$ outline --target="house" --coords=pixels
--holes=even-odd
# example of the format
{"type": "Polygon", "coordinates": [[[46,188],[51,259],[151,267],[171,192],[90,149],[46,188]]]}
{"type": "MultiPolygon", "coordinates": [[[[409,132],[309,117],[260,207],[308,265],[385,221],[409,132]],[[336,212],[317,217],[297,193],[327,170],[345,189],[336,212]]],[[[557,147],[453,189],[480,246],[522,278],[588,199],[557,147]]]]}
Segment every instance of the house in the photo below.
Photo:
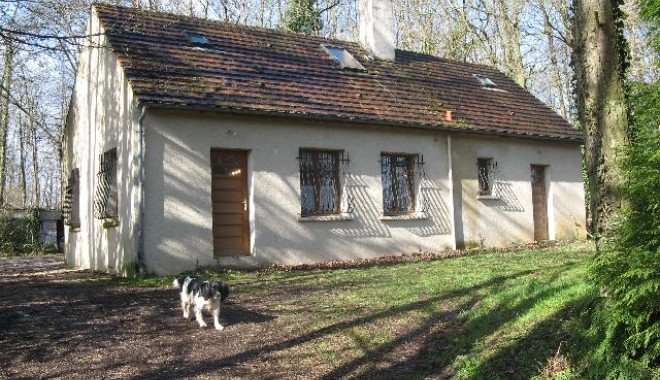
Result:
{"type": "Polygon", "coordinates": [[[395,49],[389,1],[364,1],[361,5],[360,43],[349,42],[101,4],[92,5],[87,31],[89,39],[81,54],[64,137],[66,192],[66,260],[71,265],[130,274],[138,269],[167,275],[206,265],[248,266],[307,263],[449,249],[477,244],[492,246],[546,239],[576,239],[585,238],[585,213],[581,161],[582,134],[509,78],[492,68],[395,49]]]}
{"type": "Polygon", "coordinates": [[[38,225],[38,240],[45,245],[52,246],[57,246],[58,251],[62,252],[62,248],[60,244],[64,237],[63,235],[62,214],[61,210],[51,209],[39,209],[41,208],[27,209],[7,209],[7,216],[11,221],[13,227],[31,229],[30,225],[33,221],[37,221],[38,225]]]}

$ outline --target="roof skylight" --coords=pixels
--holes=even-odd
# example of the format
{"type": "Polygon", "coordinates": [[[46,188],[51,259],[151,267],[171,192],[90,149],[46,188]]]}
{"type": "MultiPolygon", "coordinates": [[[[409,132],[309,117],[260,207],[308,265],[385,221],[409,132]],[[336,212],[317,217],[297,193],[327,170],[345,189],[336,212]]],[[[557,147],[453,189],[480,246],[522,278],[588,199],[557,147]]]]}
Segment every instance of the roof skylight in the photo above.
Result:
{"type": "Polygon", "coordinates": [[[339,64],[342,69],[348,69],[362,71],[367,71],[354,56],[344,48],[342,47],[326,45],[321,45],[324,50],[339,64]]]}
{"type": "Polygon", "coordinates": [[[474,77],[478,79],[483,87],[494,88],[498,87],[497,86],[491,79],[486,76],[479,74],[474,74],[474,77]]]}
{"type": "Polygon", "coordinates": [[[197,45],[205,45],[209,44],[209,41],[207,37],[201,34],[195,33],[189,33],[188,36],[189,41],[197,45]]]}
{"type": "Polygon", "coordinates": [[[506,92],[507,91],[499,88],[498,88],[497,84],[489,78],[487,76],[480,74],[473,74],[473,75],[481,84],[483,89],[494,91],[502,92],[506,92]]]}

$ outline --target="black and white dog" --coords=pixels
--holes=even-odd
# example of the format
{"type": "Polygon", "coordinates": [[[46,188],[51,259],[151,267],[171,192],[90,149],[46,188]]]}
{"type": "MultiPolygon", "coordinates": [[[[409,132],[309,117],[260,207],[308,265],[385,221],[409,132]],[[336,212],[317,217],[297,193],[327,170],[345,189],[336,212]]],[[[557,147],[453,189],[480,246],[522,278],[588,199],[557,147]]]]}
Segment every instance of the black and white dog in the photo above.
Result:
{"type": "Polygon", "coordinates": [[[200,327],[206,327],[207,325],[202,318],[202,312],[204,308],[210,310],[213,316],[215,329],[220,330],[224,328],[219,322],[220,305],[227,297],[229,293],[229,288],[225,283],[214,281],[205,281],[193,276],[188,276],[173,280],[173,286],[181,290],[180,295],[183,312],[183,317],[187,319],[190,317],[190,311],[194,304],[195,317],[200,327]]]}

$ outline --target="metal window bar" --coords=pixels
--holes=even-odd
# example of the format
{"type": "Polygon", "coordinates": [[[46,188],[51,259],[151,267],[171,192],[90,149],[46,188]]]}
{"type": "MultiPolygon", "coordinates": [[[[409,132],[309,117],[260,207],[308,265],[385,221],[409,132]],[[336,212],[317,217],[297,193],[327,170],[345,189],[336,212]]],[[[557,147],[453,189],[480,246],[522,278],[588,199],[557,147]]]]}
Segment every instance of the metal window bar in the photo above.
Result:
{"type": "Polygon", "coordinates": [[[97,184],[94,205],[94,216],[98,219],[102,219],[113,218],[117,216],[117,198],[116,175],[116,164],[117,160],[116,147],[105,152],[101,155],[99,172],[97,174],[97,184]]]}
{"type": "Polygon", "coordinates": [[[496,173],[498,169],[497,162],[490,158],[480,158],[477,160],[478,172],[479,195],[492,195],[493,193],[496,173]]]}
{"type": "Polygon", "coordinates": [[[417,170],[416,174],[418,174],[420,179],[424,179],[426,178],[425,167],[424,155],[420,155],[417,159],[415,164],[417,168],[417,170]]]}
{"type": "Polygon", "coordinates": [[[338,213],[340,209],[340,202],[339,163],[346,161],[342,158],[341,159],[338,151],[305,150],[301,150],[298,158],[300,167],[301,205],[301,215],[325,215],[338,213]]]}
{"type": "Polygon", "coordinates": [[[408,155],[382,154],[381,161],[383,192],[383,202],[385,214],[399,214],[413,212],[415,205],[414,178],[414,170],[416,163],[416,156],[408,155]]]}
{"type": "Polygon", "coordinates": [[[79,173],[78,169],[71,170],[67,179],[67,183],[65,191],[65,198],[63,206],[63,210],[64,224],[69,225],[75,225],[78,221],[77,209],[78,195],[77,188],[78,190],[79,173]]]}

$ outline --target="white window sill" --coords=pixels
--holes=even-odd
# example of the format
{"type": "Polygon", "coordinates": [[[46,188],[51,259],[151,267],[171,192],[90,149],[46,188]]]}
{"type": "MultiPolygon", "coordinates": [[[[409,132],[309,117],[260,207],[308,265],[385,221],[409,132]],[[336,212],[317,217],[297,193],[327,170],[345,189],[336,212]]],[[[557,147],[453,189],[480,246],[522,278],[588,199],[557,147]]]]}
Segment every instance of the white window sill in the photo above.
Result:
{"type": "Polygon", "coordinates": [[[395,215],[381,215],[379,219],[382,221],[396,221],[419,220],[424,220],[428,219],[428,213],[421,211],[415,212],[409,214],[395,215]]]}
{"type": "Polygon", "coordinates": [[[297,222],[326,222],[345,221],[349,221],[354,220],[354,215],[350,213],[338,213],[340,214],[324,215],[317,215],[303,216],[299,214],[297,216],[297,222]]]}
{"type": "Polygon", "coordinates": [[[105,229],[114,228],[119,226],[120,224],[118,219],[116,218],[105,218],[104,220],[103,218],[102,228],[105,229]]]}
{"type": "Polygon", "coordinates": [[[489,195],[477,195],[476,199],[479,200],[498,200],[502,198],[499,195],[495,194],[491,194],[489,195]]]}

